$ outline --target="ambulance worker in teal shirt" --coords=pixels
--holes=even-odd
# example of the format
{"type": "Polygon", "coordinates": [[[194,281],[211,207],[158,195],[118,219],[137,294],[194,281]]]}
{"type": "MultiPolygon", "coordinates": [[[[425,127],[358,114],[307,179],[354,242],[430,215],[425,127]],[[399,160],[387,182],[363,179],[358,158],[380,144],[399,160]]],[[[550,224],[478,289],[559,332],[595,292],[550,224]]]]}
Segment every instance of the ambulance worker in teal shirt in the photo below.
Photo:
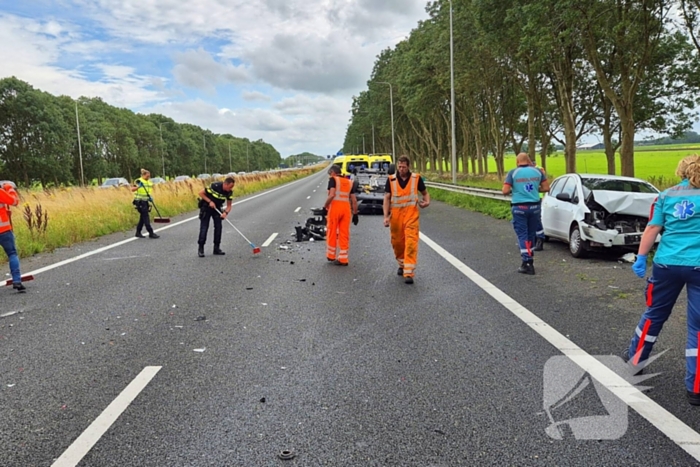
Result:
{"type": "Polygon", "coordinates": [[[626,356],[635,368],[643,368],[665,322],[669,317],[680,292],[686,286],[688,299],[687,312],[686,374],[685,379],[688,403],[700,406],[700,375],[697,371],[698,347],[700,328],[700,156],[692,155],[680,161],[675,174],[682,179],[681,183],[660,193],[652,208],[650,218],[641,240],[636,261],[631,269],[641,278],[645,278],[648,253],[653,246],[658,235],[662,236],[653,260],[651,276],[647,279],[646,294],[646,308],[636,329],[626,356]]]}

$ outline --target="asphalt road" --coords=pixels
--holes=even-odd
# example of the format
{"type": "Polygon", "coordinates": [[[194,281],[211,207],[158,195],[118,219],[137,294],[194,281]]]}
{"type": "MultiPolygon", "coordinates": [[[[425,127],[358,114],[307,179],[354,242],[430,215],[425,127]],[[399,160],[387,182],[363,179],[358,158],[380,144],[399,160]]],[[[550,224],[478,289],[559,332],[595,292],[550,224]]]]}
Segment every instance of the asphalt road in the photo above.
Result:
{"type": "MultiPolygon", "coordinates": [[[[539,465],[599,466],[696,465],[692,444],[700,427],[700,411],[685,402],[684,375],[685,309],[681,302],[664,329],[656,348],[667,351],[651,368],[660,375],[643,382],[649,402],[642,402],[644,417],[568,366],[562,352],[597,356],[608,365],[625,348],[644,307],[643,282],[612,254],[576,261],[561,243],[549,243],[536,258],[536,277],[517,275],[518,250],[510,224],[435,202],[421,213],[421,244],[415,285],[406,285],[398,275],[382,216],[363,216],[352,232],[349,268],[327,263],[323,242],[293,242],[292,233],[325,198],[326,175],[321,173],[277,189],[236,201],[231,220],[259,247],[275,232],[279,235],[258,254],[224,222],[223,256],[213,256],[208,242],[205,259],[196,257],[198,222],[193,213],[173,220],[157,240],[132,238],[129,231],[23,261],[24,273],[48,267],[27,284],[28,294],[17,294],[7,286],[0,293],[0,466],[15,467],[60,465],[101,466],[368,466],[539,465]],[[618,434],[606,436],[605,421],[615,424],[618,434]],[[552,435],[552,422],[562,422],[559,439],[552,435]],[[565,422],[583,420],[583,432],[565,422]],[[281,451],[291,451],[293,460],[281,460],[281,451]],[[50,265],[84,255],[55,268],[50,265]],[[570,400],[554,407],[568,393],[570,400]]],[[[605,367],[595,362],[592,373],[605,367]]]]}

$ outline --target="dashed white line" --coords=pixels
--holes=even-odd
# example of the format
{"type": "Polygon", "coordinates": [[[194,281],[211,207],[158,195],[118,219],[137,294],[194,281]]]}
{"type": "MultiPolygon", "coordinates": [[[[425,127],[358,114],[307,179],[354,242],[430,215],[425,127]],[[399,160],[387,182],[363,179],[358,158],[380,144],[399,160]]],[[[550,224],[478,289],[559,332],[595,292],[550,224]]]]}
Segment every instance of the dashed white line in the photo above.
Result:
{"type": "Polygon", "coordinates": [[[294,212],[296,213],[300,211],[301,210],[301,206],[297,208],[296,208],[294,212]]]}
{"type": "Polygon", "coordinates": [[[144,368],[136,377],[117,397],[68,448],[52,465],[52,467],[75,467],[111,426],[155,376],[162,367],[160,366],[150,366],[144,368]]]}
{"type": "Polygon", "coordinates": [[[420,237],[426,244],[469,279],[566,356],[588,373],[665,435],[697,460],[700,460],[700,434],[684,423],[628,382],[549,325],[470,268],[421,232],[420,237]]]}
{"type": "Polygon", "coordinates": [[[263,247],[268,247],[272,242],[278,235],[278,233],[274,233],[260,246],[263,247]]]}

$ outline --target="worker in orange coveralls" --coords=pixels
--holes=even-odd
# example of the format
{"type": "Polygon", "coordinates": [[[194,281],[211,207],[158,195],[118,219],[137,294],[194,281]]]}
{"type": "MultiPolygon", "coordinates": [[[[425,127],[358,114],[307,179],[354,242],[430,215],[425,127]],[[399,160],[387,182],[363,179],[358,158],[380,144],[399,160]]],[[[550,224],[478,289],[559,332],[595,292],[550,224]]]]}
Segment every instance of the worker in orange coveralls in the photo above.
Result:
{"type": "Polygon", "coordinates": [[[10,206],[19,206],[20,199],[13,182],[3,182],[0,191],[0,245],[4,250],[8,258],[12,281],[13,288],[20,293],[24,293],[26,289],[21,280],[20,265],[15,243],[15,239],[12,226],[10,206]]]}
{"type": "Polygon", "coordinates": [[[406,156],[400,156],[397,162],[397,168],[398,174],[390,176],[386,184],[383,206],[384,220],[384,227],[390,227],[391,241],[398,264],[398,275],[403,276],[405,284],[413,284],[418,254],[419,232],[419,212],[418,207],[423,208],[430,206],[430,197],[423,180],[419,173],[410,173],[410,159],[406,156]],[[418,193],[423,196],[419,201],[418,193]]]}
{"type": "Polygon", "coordinates": [[[340,176],[340,168],[335,165],[331,165],[328,171],[329,178],[328,189],[328,197],[324,205],[327,212],[327,227],[326,231],[327,249],[327,260],[341,266],[347,266],[349,262],[348,258],[350,239],[350,224],[352,211],[352,224],[357,225],[359,220],[357,199],[353,191],[353,182],[349,179],[340,176]]]}

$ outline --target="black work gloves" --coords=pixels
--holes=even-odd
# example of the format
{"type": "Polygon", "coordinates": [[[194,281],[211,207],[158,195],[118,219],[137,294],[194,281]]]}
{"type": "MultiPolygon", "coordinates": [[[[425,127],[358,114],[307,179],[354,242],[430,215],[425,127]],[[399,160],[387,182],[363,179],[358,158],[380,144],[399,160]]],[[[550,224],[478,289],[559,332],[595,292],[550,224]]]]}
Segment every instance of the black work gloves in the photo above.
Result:
{"type": "Polygon", "coordinates": [[[354,226],[358,225],[359,219],[359,218],[358,214],[353,214],[352,218],[352,222],[354,226]]]}

